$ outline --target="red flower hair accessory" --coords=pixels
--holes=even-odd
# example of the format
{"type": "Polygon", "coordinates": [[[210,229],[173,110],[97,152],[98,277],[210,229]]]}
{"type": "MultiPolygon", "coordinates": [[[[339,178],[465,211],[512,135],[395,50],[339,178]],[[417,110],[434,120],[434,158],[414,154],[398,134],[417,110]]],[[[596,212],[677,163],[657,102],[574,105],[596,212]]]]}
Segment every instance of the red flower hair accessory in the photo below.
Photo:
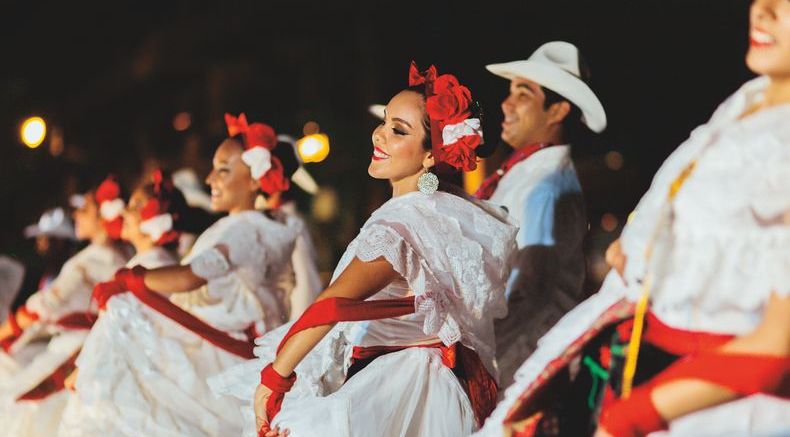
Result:
{"type": "Polygon", "coordinates": [[[175,189],[173,182],[170,178],[165,179],[161,170],[157,168],[152,175],[154,192],[154,197],[149,198],[146,202],[141,211],[141,217],[140,230],[151,237],[154,242],[158,245],[164,245],[177,240],[180,236],[180,232],[173,229],[175,219],[177,219],[177,215],[170,212],[172,194],[175,189]]]}
{"type": "Polygon", "coordinates": [[[433,65],[421,73],[413,60],[409,72],[409,87],[425,84],[426,106],[426,111],[429,117],[431,128],[432,151],[437,161],[445,162],[455,168],[470,171],[477,168],[475,150],[482,141],[481,119],[471,117],[470,107],[473,101],[470,90],[466,87],[460,84],[456,77],[450,74],[437,75],[437,69],[433,65]]]}
{"type": "Polygon", "coordinates": [[[123,222],[122,213],[125,207],[125,203],[120,197],[120,187],[116,181],[114,176],[110,175],[100,184],[95,193],[95,198],[99,208],[99,212],[101,219],[101,223],[111,239],[120,239],[122,226],[123,222]]]}
{"type": "Polygon", "coordinates": [[[290,185],[288,178],[284,175],[284,167],[279,159],[271,154],[271,150],[277,145],[277,136],[272,127],[262,123],[255,123],[249,124],[244,113],[236,117],[226,113],[225,118],[229,135],[232,138],[238,135],[242,136],[243,144],[246,150],[242,155],[242,161],[249,166],[252,176],[259,181],[260,187],[265,193],[270,194],[287,190],[290,185]]]}

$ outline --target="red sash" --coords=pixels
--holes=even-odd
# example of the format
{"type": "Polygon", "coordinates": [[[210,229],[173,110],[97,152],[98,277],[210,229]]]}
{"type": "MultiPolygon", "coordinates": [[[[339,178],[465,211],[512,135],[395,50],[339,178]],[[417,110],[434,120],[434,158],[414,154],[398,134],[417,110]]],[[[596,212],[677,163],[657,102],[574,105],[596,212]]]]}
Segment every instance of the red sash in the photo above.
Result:
{"type": "MultiPolygon", "coordinates": [[[[251,339],[242,340],[234,338],[227,333],[208,324],[189,312],[174,304],[164,296],[147,288],[144,283],[145,269],[138,266],[132,270],[122,269],[116,275],[116,281],[123,283],[137,298],[141,302],[212,344],[230,353],[246,359],[251,359],[255,357],[253,353],[254,343],[251,339]]],[[[118,293],[113,290],[113,295],[118,293]]]]}
{"type": "Polygon", "coordinates": [[[32,389],[18,397],[16,401],[40,401],[53,394],[62,390],[66,379],[76,368],[75,362],[80,350],[78,350],[62,364],[51,374],[38,384],[32,389]]]}
{"type": "MultiPolygon", "coordinates": [[[[414,313],[414,295],[405,298],[362,301],[345,298],[328,298],[312,304],[290,329],[278,346],[278,352],[293,335],[303,330],[319,326],[345,321],[373,320],[403,316],[414,313]]],[[[460,365],[466,387],[478,424],[482,424],[485,419],[493,410],[496,404],[497,392],[496,382],[487,371],[477,355],[474,351],[458,343],[448,346],[439,343],[425,346],[378,346],[367,348],[355,347],[352,359],[370,358],[410,347],[441,347],[443,362],[447,367],[453,368],[460,365]]]]}

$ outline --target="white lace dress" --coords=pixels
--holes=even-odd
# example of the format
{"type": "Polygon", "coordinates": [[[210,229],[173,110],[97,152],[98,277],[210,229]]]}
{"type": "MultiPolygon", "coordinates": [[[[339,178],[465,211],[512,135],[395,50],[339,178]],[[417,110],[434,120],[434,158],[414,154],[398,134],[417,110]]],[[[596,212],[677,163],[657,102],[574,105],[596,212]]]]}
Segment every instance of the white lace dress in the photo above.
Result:
{"type": "MultiPolygon", "coordinates": [[[[3,403],[0,409],[0,436],[16,437],[54,435],[68,396],[67,391],[59,391],[39,401],[13,401],[19,396],[32,389],[77,352],[88,334],[88,330],[69,330],[54,324],[57,319],[70,313],[88,311],[92,288],[96,283],[109,280],[117,269],[123,266],[124,257],[116,250],[108,246],[91,244],[65,263],[60,273],[49,289],[39,291],[28,300],[27,308],[40,315],[40,320],[13,346],[19,355],[25,355],[25,349],[37,350],[31,361],[21,364],[20,369],[8,378],[3,379],[3,403]],[[43,349],[26,341],[33,340],[34,335],[52,334],[53,336],[43,349]]],[[[159,250],[147,256],[135,257],[126,264],[156,262],[160,259],[159,250]]]]}
{"type": "MultiPolygon", "coordinates": [[[[680,189],[672,208],[672,217],[656,242],[650,267],[655,279],[651,297],[651,311],[667,325],[680,329],[741,336],[754,329],[762,319],[765,305],[772,291],[787,296],[790,291],[790,128],[790,105],[777,106],[740,119],[745,110],[761,99],[769,78],[761,77],[747,83],[720,106],[708,123],[694,130],[689,138],[666,161],[656,175],[650,189],[639,203],[621,238],[623,250],[627,257],[625,284],[614,270],[607,277],[600,291],[567,315],[540,340],[538,349],[520,368],[512,385],[478,436],[501,436],[503,418],[519,396],[568,345],[581,336],[601,313],[623,297],[635,301],[641,292],[638,283],[647,270],[645,248],[660,218],[669,214],[666,204],[668,190],[672,182],[691,161],[698,161],[695,170],[680,189]]],[[[790,402],[764,395],[754,395],[682,417],[672,422],[668,432],[654,433],[650,436],[790,435],[790,402]]]]}
{"type": "MultiPolygon", "coordinates": [[[[94,326],[77,361],[79,372],[75,394],[69,400],[59,432],[63,436],[228,436],[241,434],[241,427],[238,406],[232,399],[215,399],[206,386],[206,378],[244,360],[214,345],[142,303],[129,293],[112,298],[94,326]]],[[[286,292],[276,287],[288,263],[299,229],[291,222],[281,223],[253,210],[230,215],[216,222],[198,238],[190,254],[181,263],[189,265],[194,273],[209,282],[196,291],[174,294],[170,300],[212,326],[242,340],[246,338],[244,331],[254,324],[260,332],[279,326],[287,319],[283,301],[286,292]],[[219,249],[225,245],[230,255],[226,258],[219,249]]]]}
{"type": "MultiPolygon", "coordinates": [[[[439,192],[429,195],[416,192],[391,199],[375,212],[350,244],[335,271],[335,279],[355,257],[367,262],[383,256],[404,278],[388,285],[370,299],[398,298],[415,295],[416,313],[402,317],[371,321],[339,323],[296,368],[298,378],[293,390],[286,395],[281,411],[272,423],[289,429],[294,437],[321,436],[458,436],[470,434],[475,426],[474,414],[464,390],[452,370],[442,364],[440,351],[434,348],[411,348],[380,356],[344,383],[352,346],[397,346],[427,344],[442,341],[446,346],[458,341],[475,350],[490,373],[495,376],[493,319],[506,313],[504,290],[511,258],[515,253],[515,235],[517,231],[502,210],[480,201],[473,202],[449,193],[439,192]]],[[[256,436],[252,400],[261,369],[273,360],[276,347],[289,327],[285,326],[256,340],[258,359],[233,368],[208,381],[216,393],[233,395],[244,402],[245,436],[256,436]]]]}

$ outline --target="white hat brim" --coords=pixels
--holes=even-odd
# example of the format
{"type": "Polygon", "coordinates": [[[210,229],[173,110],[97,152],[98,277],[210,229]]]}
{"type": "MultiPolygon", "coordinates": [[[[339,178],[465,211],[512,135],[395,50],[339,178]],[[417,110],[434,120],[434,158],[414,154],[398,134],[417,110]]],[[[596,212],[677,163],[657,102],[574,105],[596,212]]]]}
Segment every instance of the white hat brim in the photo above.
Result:
{"type": "Polygon", "coordinates": [[[486,65],[487,69],[494,74],[507,79],[524,78],[535,82],[553,91],[567,99],[578,107],[582,113],[582,120],[593,132],[600,133],[606,128],[607,120],[603,106],[595,94],[584,81],[559,67],[539,62],[526,60],[486,65]]]}

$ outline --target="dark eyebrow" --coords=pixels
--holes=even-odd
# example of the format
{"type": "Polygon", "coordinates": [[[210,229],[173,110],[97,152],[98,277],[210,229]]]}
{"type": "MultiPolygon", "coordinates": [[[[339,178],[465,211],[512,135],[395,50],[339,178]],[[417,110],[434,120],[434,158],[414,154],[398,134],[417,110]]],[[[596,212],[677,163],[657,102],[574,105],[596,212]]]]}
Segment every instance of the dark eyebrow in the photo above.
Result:
{"type": "Polygon", "coordinates": [[[528,84],[524,83],[521,83],[516,85],[516,88],[522,88],[527,90],[532,93],[534,93],[534,91],[528,84]]]}
{"type": "Polygon", "coordinates": [[[406,121],[400,118],[394,118],[391,120],[396,121],[398,121],[408,126],[408,127],[413,129],[412,125],[406,121]]]}

